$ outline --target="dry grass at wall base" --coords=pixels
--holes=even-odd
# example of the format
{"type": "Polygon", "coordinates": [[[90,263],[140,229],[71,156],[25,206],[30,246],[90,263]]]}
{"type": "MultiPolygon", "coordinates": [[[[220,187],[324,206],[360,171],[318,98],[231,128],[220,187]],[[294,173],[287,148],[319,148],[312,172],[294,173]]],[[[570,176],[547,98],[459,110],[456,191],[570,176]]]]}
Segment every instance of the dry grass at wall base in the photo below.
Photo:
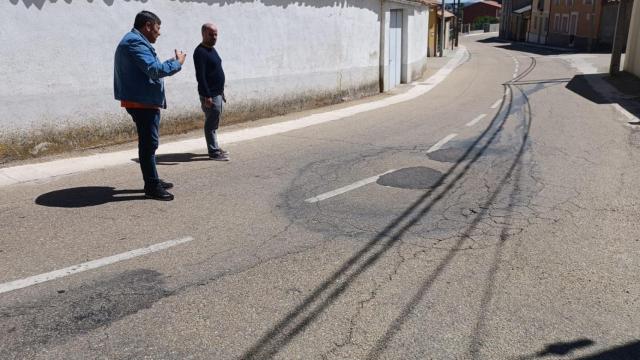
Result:
{"type": "MultiPolygon", "coordinates": [[[[0,166],[7,166],[10,162],[36,158],[68,152],[99,148],[137,141],[136,127],[127,115],[119,120],[114,120],[107,124],[100,121],[89,121],[90,125],[75,125],[71,124],[46,126],[35,130],[0,134],[0,166]]],[[[238,103],[227,105],[221,126],[257,120],[339,103],[377,94],[379,89],[376,82],[358,89],[344,90],[332,93],[299,94],[295,97],[275,99],[262,103],[253,102],[246,104],[238,103]]],[[[170,116],[163,114],[161,124],[161,135],[178,135],[202,128],[204,116],[199,109],[192,111],[186,111],[177,116],[170,116]]]]}
{"type": "MultiPolygon", "coordinates": [[[[137,141],[137,135],[134,123],[129,118],[107,125],[101,124],[78,126],[67,126],[61,127],[47,126],[31,132],[16,132],[0,135],[0,166],[15,161],[31,159],[68,152],[98,148],[137,141]]],[[[192,116],[183,116],[173,119],[163,120],[161,124],[161,135],[182,134],[201,127],[203,122],[198,112],[198,117],[192,116]]]]}

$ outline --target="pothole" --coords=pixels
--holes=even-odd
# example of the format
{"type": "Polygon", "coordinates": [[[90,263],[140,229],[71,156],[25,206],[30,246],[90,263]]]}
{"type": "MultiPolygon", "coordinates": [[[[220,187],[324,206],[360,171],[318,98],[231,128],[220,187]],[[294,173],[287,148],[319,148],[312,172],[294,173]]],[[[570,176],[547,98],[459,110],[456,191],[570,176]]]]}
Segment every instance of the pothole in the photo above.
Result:
{"type": "Polygon", "coordinates": [[[436,185],[443,175],[442,172],[426,167],[411,167],[402,169],[383,175],[377,181],[378,185],[407,189],[428,189],[432,188],[436,185]]]}

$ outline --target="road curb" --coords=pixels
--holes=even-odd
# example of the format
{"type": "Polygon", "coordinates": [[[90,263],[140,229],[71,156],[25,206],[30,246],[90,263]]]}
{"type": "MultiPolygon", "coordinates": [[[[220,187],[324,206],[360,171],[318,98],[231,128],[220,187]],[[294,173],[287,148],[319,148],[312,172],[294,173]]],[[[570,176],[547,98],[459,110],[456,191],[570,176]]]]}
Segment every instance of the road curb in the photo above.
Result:
{"type": "MultiPolygon", "coordinates": [[[[411,100],[427,93],[445,79],[454,70],[465,61],[467,51],[464,46],[460,46],[453,57],[440,69],[433,75],[424,81],[417,82],[406,92],[376,101],[307,116],[297,119],[251,128],[227,132],[221,131],[219,138],[220,144],[229,144],[287,132],[332,121],[340,120],[361,113],[411,100]]],[[[5,168],[0,169],[0,187],[37,181],[75,174],[92,170],[97,170],[130,163],[133,159],[137,158],[137,149],[108,153],[104,153],[5,168]]],[[[156,154],[183,153],[206,149],[204,138],[196,138],[162,144],[156,154]]]]}

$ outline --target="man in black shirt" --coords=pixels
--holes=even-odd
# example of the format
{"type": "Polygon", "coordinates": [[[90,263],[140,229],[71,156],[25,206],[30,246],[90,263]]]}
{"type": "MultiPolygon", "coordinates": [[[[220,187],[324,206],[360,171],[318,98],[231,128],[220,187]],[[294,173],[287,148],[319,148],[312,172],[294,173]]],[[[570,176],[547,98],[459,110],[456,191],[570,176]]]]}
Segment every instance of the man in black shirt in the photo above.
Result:
{"type": "Polygon", "coordinates": [[[198,85],[198,90],[202,107],[205,114],[205,122],[204,129],[208,152],[210,159],[221,161],[229,161],[228,153],[219,146],[216,133],[223,110],[223,104],[226,100],[224,93],[225,75],[222,66],[222,61],[214,47],[217,41],[218,29],[214,24],[208,23],[202,26],[202,41],[195,50],[193,55],[198,85]]]}

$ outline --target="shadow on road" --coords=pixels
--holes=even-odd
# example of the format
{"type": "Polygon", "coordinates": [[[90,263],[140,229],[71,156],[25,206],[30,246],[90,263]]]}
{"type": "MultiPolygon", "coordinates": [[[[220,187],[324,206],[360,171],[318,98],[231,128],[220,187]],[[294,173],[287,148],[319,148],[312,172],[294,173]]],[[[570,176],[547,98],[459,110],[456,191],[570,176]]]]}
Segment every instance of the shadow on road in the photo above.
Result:
{"type": "MultiPolygon", "coordinates": [[[[310,325],[344,293],[358,277],[375,264],[391,249],[442,200],[446,197],[479,159],[497,139],[512,112],[514,89],[509,84],[505,84],[505,94],[500,107],[488,126],[484,130],[431,189],[427,191],[356,253],[343,263],[336,271],[313,290],[300,304],[269,330],[249,349],[240,357],[243,359],[270,359],[310,325]]],[[[485,215],[490,206],[486,206],[476,217],[473,222],[452,247],[410,299],[367,355],[369,359],[378,358],[401,329],[414,309],[455,257],[458,249],[466,239],[465,234],[477,225],[485,215]]],[[[504,186],[511,181],[514,176],[518,178],[521,170],[521,158],[527,148],[531,111],[526,92],[518,89],[522,96],[520,111],[527,117],[519,127],[523,132],[519,149],[514,155],[509,167],[495,189],[488,194],[486,203],[491,204],[502,191],[504,186]]],[[[472,342],[479,344],[484,325],[484,318],[495,284],[495,274],[488,278],[480,316],[474,332],[472,342]]],[[[536,62],[532,57],[530,67],[513,81],[519,81],[534,69],[536,62]]],[[[502,246],[499,246],[491,270],[497,271],[502,246]]],[[[500,238],[503,244],[508,237],[505,231],[500,238]]],[[[516,179],[513,191],[518,193],[519,189],[516,179]]],[[[472,347],[470,352],[476,352],[477,348],[472,347]]]]}
{"type": "MultiPolygon", "coordinates": [[[[509,95],[505,94],[501,107],[490,123],[483,132],[431,189],[427,191],[381,231],[318,286],[301,303],[261,337],[256,343],[241,356],[242,359],[266,359],[271,358],[312,323],[345,292],[358,277],[375,264],[402,239],[405,234],[422,219],[451,191],[494,141],[502,130],[510,111],[511,102],[509,95]]],[[[456,252],[455,247],[440,263],[406,309],[409,311],[431,286],[433,282],[444,270],[455,256],[456,252]]],[[[393,323],[383,338],[378,341],[373,355],[383,350],[405,320],[404,312],[393,323]]]]}
{"type": "MultiPolygon", "coordinates": [[[[578,339],[578,340],[567,342],[560,342],[547,345],[544,349],[534,354],[518,357],[518,360],[531,360],[544,358],[550,356],[565,356],[570,355],[576,350],[592,346],[596,343],[592,340],[588,339],[578,339]]],[[[615,347],[593,354],[575,358],[575,360],[635,360],[640,359],[640,341],[636,340],[620,346],[615,347]]]]}
{"type": "MultiPolygon", "coordinates": [[[[170,154],[160,154],[156,155],[156,161],[157,165],[177,165],[178,163],[198,161],[210,161],[208,154],[180,153],[172,153],[170,154]]],[[[139,159],[135,157],[132,161],[139,163],[139,159]]]]}
{"type": "MultiPolygon", "coordinates": [[[[567,83],[566,88],[571,91],[596,104],[617,104],[630,114],[636,117],[640,117],[640,79],[628,73],[624,72],[614,77],[604,73],[576,75],[567,83]]],[[[636,121],[629,124],[638,125],[636,121]]]]}
{"type": "Polygon", "coordinates": [[[578,358],[575,360],[635,360],[640,359],[640,341],[637,340],[599,353],[578,358]]]}
{"type": "Polygon", "coordinates": [[[144,190],[117,190],[112,187],[78,187],[66,189],[58,190],[43,194],[39,196],[35,199],[35,203],[39,205],[50,207],[75,208],[101,205],[106,203],[113,202],[137,200],[141,200],[145,199],[144,190]]]}
{"type": "Polygon", "coordinates": [[[556,55],[566,53],[568,52],[556,49],[544,48],[545,47],[528,46],[524,44],[516,43],[510,43],[508,44],[495,46],[497,48],[510,51],[515,51],[542,56],[556,55]]]}
{"type": "Polygon", "coordinates": [[[539,55],[541,56],[562,54],[569,53],[579,53],[579,51],[572,49],[568,49],[551,47],[529,43],[519,42],[514,42],[506,40],[501,39],[497,37],[490,38],[478,40],[478,42],[488,44],[503,44],[494,47],[505,50],[516,51],[539,55]]]}

